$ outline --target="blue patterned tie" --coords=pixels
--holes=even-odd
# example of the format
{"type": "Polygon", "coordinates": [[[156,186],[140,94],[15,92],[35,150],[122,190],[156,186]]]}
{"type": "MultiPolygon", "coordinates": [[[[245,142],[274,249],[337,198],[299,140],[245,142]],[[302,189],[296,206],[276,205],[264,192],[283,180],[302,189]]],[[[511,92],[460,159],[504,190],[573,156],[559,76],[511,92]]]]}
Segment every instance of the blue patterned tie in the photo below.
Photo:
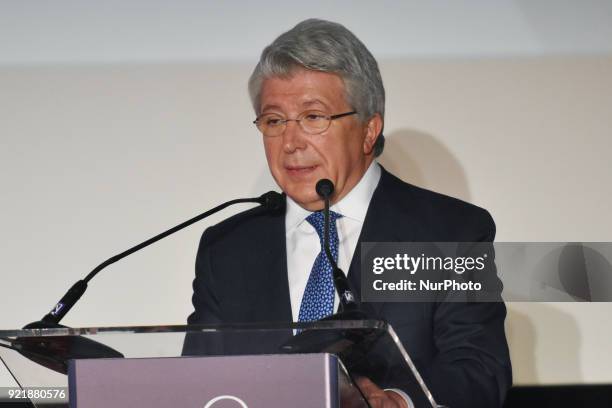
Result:
{"type": "MultiPolygon", "coordinates": [[[[328,260],[324,250],[324,213],[321,211],[310,214],[306,219],[316,230],[320,240],[321,250],[315,260],[304,292],[299,312],[298,321],[302,322],[315,321],[330,315],[333,313],[335,288],[333,282],[333,278],[332,267],[328,260]]],[[[338,235],[335,221],[343,216],[330,210],[330,218],[329,243],[331,252],[334,259],[337,263],[338,255],[338,235]]]]}

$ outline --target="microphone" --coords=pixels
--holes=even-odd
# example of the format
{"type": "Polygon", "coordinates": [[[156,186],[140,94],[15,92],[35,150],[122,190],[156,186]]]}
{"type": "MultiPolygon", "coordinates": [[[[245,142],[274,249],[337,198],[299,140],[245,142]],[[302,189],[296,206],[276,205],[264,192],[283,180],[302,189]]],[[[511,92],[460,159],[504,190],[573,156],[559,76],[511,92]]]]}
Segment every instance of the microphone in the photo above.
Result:
{"type": "Polygon", "coordinates": [[[260,196],[253,198],[246,198],[231,200],[186,221],[139,244],[125,251],[110,258],[103,262],[95,268],[83,279],[76,282],[47,314],[39,321],[31,323],[25,326],[24,329],[37,328],[45,328],[62,327],[59,323],[67,313],[77,302],[82,296],[86,290],[89,281],[103,269],[112,264],[158,241],[195,223],[232,205],[240,203],[257,203],[265,209],[263,210],[274,212],[282,208],[283,196],[279,193],[274,191],[270,191],[260,196]]]}
{"type": "Polygon", "coordinates": [[[317,182],[317,183],[315,187],[317,193],[322,199],[327,201],[328,203],[331,196],[332,196],[335,189],[332,181],[328,179],[322,179],[317,182]]]}
{"type": "Polygon", "coordinates": [[[344,273],[338,266],[332,255],[329,242],[330,240],[329,234],[330,224],[330,199],[334,192],[334,183],[328,179],[322,179],[317,182],[315,187],[317,194],[324,200],[324,250],[327,258],[332,268],[332,273],[334,285],[339,296],[340,304],[338,315],[333,315],[326,319],[361,319],[365,318],[364,314],[359,310],[357,301],[351,288],[350,283],[344,273]]]}

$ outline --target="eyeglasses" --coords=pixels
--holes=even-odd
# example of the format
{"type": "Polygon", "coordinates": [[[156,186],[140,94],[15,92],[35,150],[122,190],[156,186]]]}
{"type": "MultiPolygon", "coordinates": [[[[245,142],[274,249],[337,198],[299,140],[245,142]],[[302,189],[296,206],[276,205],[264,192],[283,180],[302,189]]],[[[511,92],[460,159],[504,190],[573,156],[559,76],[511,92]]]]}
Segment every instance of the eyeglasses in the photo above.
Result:
{"type": "Polygon", "coordinates": [[[313,135],[319,134],[325,132],[330,126],[332,120],[356,114],[356,111],[352,111],[334,115],[328,115],[319,111],[304,111],[295,119],[284,119],[281,115],[274,113],[269,113],[261,115],[253,122],[265,137],[276,137],[281,135],[284,131],[289,121],[294,121],[298,123],[300,127],[305,133],[313,135]]]}

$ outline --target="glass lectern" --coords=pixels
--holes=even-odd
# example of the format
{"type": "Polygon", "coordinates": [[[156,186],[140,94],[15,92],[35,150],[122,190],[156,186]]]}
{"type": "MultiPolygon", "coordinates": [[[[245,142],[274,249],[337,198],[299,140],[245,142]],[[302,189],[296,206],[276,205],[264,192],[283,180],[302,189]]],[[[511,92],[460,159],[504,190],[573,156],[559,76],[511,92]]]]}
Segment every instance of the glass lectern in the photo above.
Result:
{"type": "Polygon", "coordinates": [[[337,407],[368,407],[354,380],[366,376],[381,387],[401,389],[408,394],[416,407],[439,407],[391,326],[379,320],[356,320],[352,321],[321,321],[310,323],[231,324],[217,325],[115,327],[0,330],[0,358],[20,387],[1,397],[5,401],[24,402],[29,400],[34,407],[94,407],[100,400],[100,406],[116,406],[141,401],[140,406],[155,406],[163,400],[175,407],[186,406],[220,408],[224,407],[299,406],[311,398],[322,398],[322,406],[337,407]],[[264,402],[269,396],[262,394],[272,394],[274,403],[264,402]],[[229,392],[223,387],[234,387],[229,392]]]}

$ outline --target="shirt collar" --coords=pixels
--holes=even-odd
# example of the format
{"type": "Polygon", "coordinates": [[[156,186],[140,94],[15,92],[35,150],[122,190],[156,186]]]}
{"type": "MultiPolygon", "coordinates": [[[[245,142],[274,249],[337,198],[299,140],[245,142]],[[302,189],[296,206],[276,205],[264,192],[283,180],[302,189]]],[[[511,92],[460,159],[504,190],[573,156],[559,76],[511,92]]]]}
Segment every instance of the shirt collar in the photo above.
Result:
{"type": "MultiPolygon", "coordinates": [[[[369,204],[380,179],[382,171],[377,162],[373,161],[356,186],[339,202],[333,205],[330,209],[346,217],[363,223],[366,215],[369,204]]],[[[303,208],[293,200],[287,196],[287,206],[285,222],[287,232],[291,229],[296,227],[309,216],[311,212],[303,208]]]]}

